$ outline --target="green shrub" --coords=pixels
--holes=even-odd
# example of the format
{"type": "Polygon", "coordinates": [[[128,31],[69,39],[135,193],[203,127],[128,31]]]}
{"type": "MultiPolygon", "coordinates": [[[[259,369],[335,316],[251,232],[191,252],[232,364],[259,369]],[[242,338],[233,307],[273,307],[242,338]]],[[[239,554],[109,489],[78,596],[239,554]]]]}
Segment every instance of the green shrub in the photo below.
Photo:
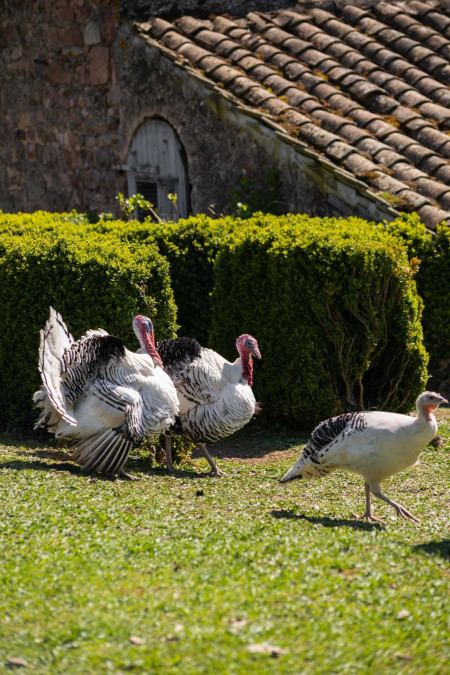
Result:
{"type": "Polygon", "coordinates": [[[60,311],[74,337],[78,338],[86,329],[100,327],[122,338],[132,351],[138,347],[131,325],[132,316],[139,313],[147,314],[154,319],[156,339],[175,335],[175,307],[170,282],[168,264],[153,246],[141,246],[120,242],[115,237],[86,232],[78,233],[75,226],[66,225],[53,231],[38,227],[27,232],[26,222],[21,234],[0,234],[0,299],[2,310],[0,322],[0,386],[2,394],[0,425],[4,427],[30,428],[36,415],[32,408],[31,396],[40,383],[37,366],[38,358],[39,332],[47,320],[50,304],[60,311]]]}
{"type": "Polygon", "coordinates": [[[133,221],[128,223],[101,221],[95,226],[96,232],[113,233],[120,238],[143,243],[151,242],[156,244],[160,252],[169,262],[172,285],[178,310],[177,320],[179,325],[179,334],[195,337],[203,344],[208,344],[211,321],[211,300],[210,296],[214,281],[214,263],[217,253],[228,237],[241,227],[242,221],[230,218],[213,219],[200,215],[173,223],[155,223],[148,220],[144,223],[133,221]]]}
{"type": "Polygon", "coordinates": [[[83,231],[85,227],[89,225],[89,221],[86,216],[75,211],[68,213],[51,213],[42,211],[38,211],[33,213],[20,213],[14,214],[0,212],[0,234],[13,234],[20,235],[39,230],[45,232],[60,231],[66,229],[69,233],[78,230],[83,231]]]}
{"type": "MultiPolygon", "coordinates": [[[[19,274],[25,286],[30,278],[32,290],[29,294],[20,286],[25,303],[39,305],[31,325],[42,327],[51,302],[65,316],[75,337],[88,327],[102,326],[111,332],[120,330],[110,324],[116,312],[122,337],[131,334],[130,319],[135,307],[142,312],[142,293],[135,288],[152,279],[148,293],[159,302],[166,285],[167,265],[155,252],[155,245],[170,264],[170,276],[178,308],[179,334],[194,336],[234,361],[237,355],[234,345],[237,335],[248,331],[260,342],[263,359],[255,365],[255,393],[267,417],[310,427],[321,419],[347,409],[379,407],[394,410],[409,410],[426,381],[427,356],[423,346],[420,319],[422,306],[413,281],[414,262],[410,268],[403,245],[385,229],[358,219],[322,219],[305,216],[265,216],[258,214],[249,219],[193,217],[174,223],[102,221],[92,224],[76,213],[58,215],[41,213],[22,217],[0,216],[0,226],[15,252],[23,240],[26,274],[19,274]],[[96,309],[80,301],[79,288],[96,298],[91,256],[101,271],[106,286],[101,295],[112,298],[99,308],[101,319],[95,321],[96,309]],[[141,270],[123,293],[120,259],[141,260],[148,254],[153,262],[145,272],[141,270]],[[38,234],[38,242],[46,242],[41,257],[32,258],[33,240],[30,230],[38,234]],[[79,242],[81,233],[89,234],[89,255],[79,242]],[[164,278],[164,283],[154,290],[156,268],[164,278]],[[60,276],[67,278],[64,289],[56,297],[60,276]],[[32,270],[42,263],[51,275],[32,270]],[[90,262],[84,266],[84,255],[90,262]]],[[[157,338],[173,334],[175,326],[172,296],[168,290],[161,306],[168,308],[167,321],[160,324],[161,305],[156,323],[157,338]]],[[[26,354],[36,370],[37,351],[36,340],[26,354]]],[[[8,320],[12,313],[13,300],[9,301],[8,320]]],[[[22,254],[12,253],[16,265],[22,254]]],[[[18,393],[15,408],[24,397],[18,393]]]]}
{"type": "Polygon", "coordinates": [[[437,236],[430,234],[416,214],[404,214],[397,219],[380,227],[385,227],[388,232],[400,238],[408,250],[408,256],[412,259],[416,258],[420,260],[419,270],[416,276],[417,289],[424,302],[423,322],[424,338],[425,345],[430,354],[431,366],[437,365],[449,358],[450,348],[450,226],[442,224],[437,226],[436,230],[437,236]]]}
{"type": "Polygon", "coordinates": [[[404,249],[396,240],[361,220],[313,219],[258,217],[249,229],[242,227],[219,252],[215,268],[215,285],[213,293],[212,345],[229,358],[235,358],[234,341],[241,332],[249,332],[259,340],[263,360],[255,366],[255,394],[269,417],[288,420],[310,427],[325,417],[347,410],[363,408],[377,408],[408,411],[425,385],[427,356],[422,343],[421,306],[404,249]]]}

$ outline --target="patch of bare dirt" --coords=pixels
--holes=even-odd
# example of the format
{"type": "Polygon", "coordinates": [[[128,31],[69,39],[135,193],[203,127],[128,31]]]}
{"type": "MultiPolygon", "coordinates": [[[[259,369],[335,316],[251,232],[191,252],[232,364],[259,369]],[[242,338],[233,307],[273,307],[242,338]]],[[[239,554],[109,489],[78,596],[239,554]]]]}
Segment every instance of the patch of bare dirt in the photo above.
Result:
{"type": "MultiPolygon", "coordinates": [[[[272,430],[268,429],[263,429],[247,434],[244,438],[232,436],[216,443],[207,445],[208,450],[213,457],[226,461],[231,461],[238,460],[250,464],[266,464],[281,460],[288,456],[292,456],[294,447],[298,454],[298,446],[305,442],[307,436],[293,433],[291,438],[284,439],[276,436],[272,430]]],[[[195,449],[193,453],[193,458],[201,457],[201,454],[195,449]]]]}

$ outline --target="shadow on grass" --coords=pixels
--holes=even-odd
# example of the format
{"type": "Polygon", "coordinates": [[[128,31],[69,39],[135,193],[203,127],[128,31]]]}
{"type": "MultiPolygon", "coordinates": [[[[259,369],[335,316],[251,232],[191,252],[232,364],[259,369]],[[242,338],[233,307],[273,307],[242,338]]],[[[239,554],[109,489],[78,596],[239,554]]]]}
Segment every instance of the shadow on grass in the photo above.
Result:
{"type": "MultiPolygon", "coordinates": [[[[56,471],[69,472],[75,474],[80,474],[80,467],[74,464],[67,462],[63,462],[50,465],[38,459],[30,459],[29,461],[19,460],[11,460],[1,463],[0,464],[0,470],[4,469],[25,470],[38,470],[50,472],[56,470],[56,471]]],[[[27,454],[29,458],[29,453],[22,453],[27,454]]]]}
{"type": "Polygon", "coordinates": [[[47,434],[37,434],[34,436],[27,435],[2,433],[0,436],[0,443],[8,447],[18,449],[27,448],[31,450],[47,447],[53,443],[56,443],[55,439],[47,434]]]}
{"type": "Polygon", "coordinates": [[[445,559],[450,560],[450,539],[444,539],[440,541],[432,541],[422,544],[412,546],[413,551],[419,553],[425,552],[424,553],[436,555],[440,556],[445,559]]]}
{"type": "Polygon", "coordinates": [[[304,514],[298,514],[290,510],[272,510],[271,515],[275,518],[282,518],[298,520],[305,520],[308,522],[315,524],[319,524],[325,527],[350,527],[357,530],[369,531],[376,530],[385,530],[384,526],[378,523],[370,523],[361,521],[354,519],[347,519],[313,516],[308,516],[304,514]]]}
{"type": "MultiPolygon", "coordinates": [[[[26,457],[29,461],[20,459],[0,463],[0,469],[29,470],[38,470],[50,472],[56,470],[107,481],[116,480],[100,473],[84,473],[79,465],[71,462],[68,453],[57,449],[43,448],[29,448],[33,451],[23,450],[20,447],[13,453],[23,457],[26,457]],[[49,464],[40,459],[50,459],[56,463],[49,464]]],[[[125,465],[125,471],[132,474],[135,472],[149,476],[165,476],[169,475],[165,467],[154,467],[144,460],[130,458],[125,465]]],[[[172,477],[177,478],[202,479],[210,476],[206,473],[193,472],[180,469],[175,469],[172,477]]]]}
{"type": "MultiPolygon", "coordinates": [[[[278,451],[286,451],[304,444],[309,439],[309,434],[295,429],[275,428],[268,424],[253,420],[242,429],[225,438],[207,446],[210,452],[218,459],[261,459],[278,451]]],[[[194,450],[194,457],[199,456],[194,450]]]]}

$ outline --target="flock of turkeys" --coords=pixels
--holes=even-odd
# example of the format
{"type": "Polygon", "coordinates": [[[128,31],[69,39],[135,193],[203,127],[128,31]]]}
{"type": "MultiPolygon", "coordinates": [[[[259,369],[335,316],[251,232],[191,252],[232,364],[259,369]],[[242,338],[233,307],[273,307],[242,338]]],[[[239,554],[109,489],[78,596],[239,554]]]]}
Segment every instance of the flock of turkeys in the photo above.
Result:
{"type": "MultiPolygon", "coordinates": [[[[50,316],[41,334],[38,364],[43,386],[32,397],[40,412],[36,427],[48,428],[64,446],[73,450],[71,458],[87,472],[99,471],[110,477],[132,477],[123,470],[131,449],[160,433],[165,433],[167,470],[172,471],[171,436],[181,434],[196,444],[211,466],[211,475],[222,475],[205,446],[238,431],[252,419],[257,406],[253,392],[253,357],[262,358],[256,339],[245,333],[235,341],[239,357],[232,363],[214,351],[203,347],[194,339],[185,337],[161,341],[156,347],[152,322],[149,318],[139,315],[133,319],[133,328],[140,345],[136,353],[129,351],[121,340],[101,329],[90,330],[75,342],[60,314],[50,307],[50,316]]],[[[388,503],[405,519],[418,520],[402,506],[381,493],[380,482],[416,463],[421,452],[437,434],[437,423],[433,413],[440,404],[449,402],[439,394],[427,391],[417,398],[417,417],[381,411],[350,412],[325,420],[317,426],[293,467],[281,478],[281,482],[322,477],[339,468],[361,475],[365,480],[366,506],[362,519],[383,522],[372,515],[371,494],[388,503]]]]}

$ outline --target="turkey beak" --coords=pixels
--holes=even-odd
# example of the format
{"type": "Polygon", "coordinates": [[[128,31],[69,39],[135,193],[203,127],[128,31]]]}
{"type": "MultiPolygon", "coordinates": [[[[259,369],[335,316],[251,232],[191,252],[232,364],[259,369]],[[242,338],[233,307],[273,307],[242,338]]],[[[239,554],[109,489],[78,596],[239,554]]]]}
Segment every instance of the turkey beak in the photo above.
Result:
{"type": "Polygon", "coordinates": [[[250,353],[256,357],[256,358],[261,359],[261,354],[257,346],[253,345],[251,345],[250,349],[250,353]]]}
{"type": "Polygon", "coordinates": [[[447,404],[448,406],[448,400],[441,396],[440,398],[439,405],[442,404],[447,404]]]}

